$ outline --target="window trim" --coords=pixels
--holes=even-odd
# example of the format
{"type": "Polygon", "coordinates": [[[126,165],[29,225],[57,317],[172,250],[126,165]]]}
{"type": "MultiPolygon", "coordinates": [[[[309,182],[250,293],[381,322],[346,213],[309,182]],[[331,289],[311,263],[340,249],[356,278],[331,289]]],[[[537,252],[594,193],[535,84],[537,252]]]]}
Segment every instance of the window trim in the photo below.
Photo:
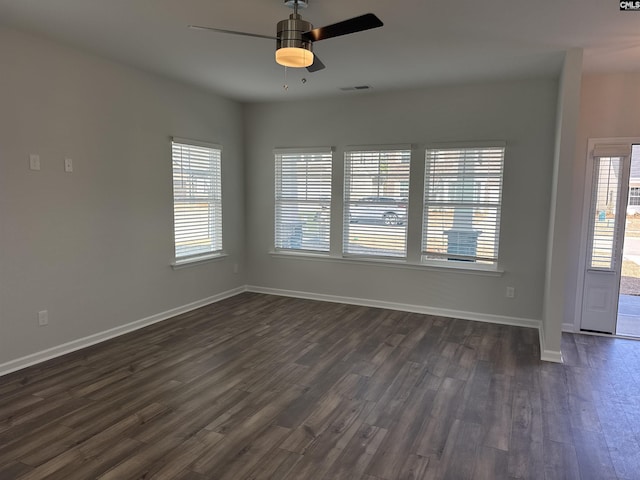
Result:
{"type": "Polygon", "coordinates": [[[227,255],[224,250],[224,223],[222,178],[223,172],[222,163],[223,146],[217,143],[175,136],[170,137],[171,159],[173,165],[173,144],[179,144],[206,148],[214,150],[218,150],[220,158],[219,169],[218,175],[220,179],[220,183],[219,187],[220,193],[220,225],[221,229],[220,234],[220,249],[200,254],[185,255],[179,257],[176,255],[175,234],[175,193],[173,189],[174,179],[173,166],[171,170],[172,200],[172,232],[173,236],[172,241],[172,260],[169,265],[174,269],[184,268],[225,258],[227,255]]]}
{"type": "Polygon", "coordinates": [[[229,256],[223,251],[213,254],[194,257],[186,258],[179,260],[174,261],[170,264],[173,269],[176,270],[189,267],[224,259],[229,256]]]}
{"type": "Polygon", "coordinates": [[[283,260],[304,260],[357,265],[380,267],[388,267],[412,270],[443,272],[467,275],[473,275],[497,277],[501,276],[506,272],[501,268],[484,268],[487,267],[493,267],[488,265],[473,265],[475,266],[463,265],[458,266],[452,265],[443,265],[438,262],[433,264],[422,262],[411,262],[403,258],[383,257],[342,256],[321,254],[311,254],[307,252],[277,251],[272,250],[267,253],[272,257],[283,260]]]}

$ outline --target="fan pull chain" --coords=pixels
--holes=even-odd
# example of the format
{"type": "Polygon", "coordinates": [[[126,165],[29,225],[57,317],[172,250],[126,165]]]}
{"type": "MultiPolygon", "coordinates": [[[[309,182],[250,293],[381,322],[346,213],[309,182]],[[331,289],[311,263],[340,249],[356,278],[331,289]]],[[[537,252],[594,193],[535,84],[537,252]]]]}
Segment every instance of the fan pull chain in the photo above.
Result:
{"type": "Polygon", "coordinates": [[[289,87],[287,83],[287,73],[288,67],[285,66],[284,69],[284,80],[283,89],[286,93],[287,92],[289,87]]]}

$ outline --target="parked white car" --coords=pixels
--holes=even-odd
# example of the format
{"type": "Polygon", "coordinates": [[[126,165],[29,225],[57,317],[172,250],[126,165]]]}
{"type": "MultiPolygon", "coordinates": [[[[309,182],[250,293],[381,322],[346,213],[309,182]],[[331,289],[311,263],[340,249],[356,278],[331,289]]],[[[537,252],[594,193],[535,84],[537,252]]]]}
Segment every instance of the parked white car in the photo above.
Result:
{"type": "Polygon", "coordinates": [[[405,223],[407,219],[407,204],[406,199],[396,199],[391,197],[373,196],[368,197],[364,197],[349,205],[349,219],[351,223],[382,223],[386,225],[400,225],[405,223]]]}

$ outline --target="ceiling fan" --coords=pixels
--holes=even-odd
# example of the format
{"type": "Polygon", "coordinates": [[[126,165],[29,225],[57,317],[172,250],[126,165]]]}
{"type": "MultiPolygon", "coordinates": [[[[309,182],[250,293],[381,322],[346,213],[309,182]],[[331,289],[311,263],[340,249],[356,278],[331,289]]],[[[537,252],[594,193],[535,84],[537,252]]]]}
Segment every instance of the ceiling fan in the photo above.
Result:
{"type": "Polygon", "coordinates": [[[314,29],[312,24],[304,20],[298,12],[299,7],[304,9],[308,4],[308,0],[284,0],[285,4],[295,10],[288,18],[277,23],[276,37],[264,35],[197,25],[189,25],[189,28],[207,30],[220,33],[238,35],[276,40],[276,47],[275,58],[277,63],[287,67],[302,68],[306,67],[309,72],[315,72],[326,67],[313,52],[313,43],[318,41],[371,29],[383,26],[383,22],[375,15],[371,13],[366,14],[326,26],[314,29]]]}

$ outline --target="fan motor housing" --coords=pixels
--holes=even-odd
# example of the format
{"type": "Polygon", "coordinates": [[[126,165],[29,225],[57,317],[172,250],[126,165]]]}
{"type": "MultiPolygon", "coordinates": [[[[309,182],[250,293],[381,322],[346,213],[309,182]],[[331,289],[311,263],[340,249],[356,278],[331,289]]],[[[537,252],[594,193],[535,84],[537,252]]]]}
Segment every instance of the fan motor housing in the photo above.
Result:
{"type": "Polygon", "coordinates": [[[291,14],[289,19],[281,20],[277,25],[277,49],[293,47],[294,48],[302,48],[312,52],[312,42],[307,41],[302,38],[302,34],[313,29],[313,25],[309,22],[303,20],[299,14],[291,14]]]}

